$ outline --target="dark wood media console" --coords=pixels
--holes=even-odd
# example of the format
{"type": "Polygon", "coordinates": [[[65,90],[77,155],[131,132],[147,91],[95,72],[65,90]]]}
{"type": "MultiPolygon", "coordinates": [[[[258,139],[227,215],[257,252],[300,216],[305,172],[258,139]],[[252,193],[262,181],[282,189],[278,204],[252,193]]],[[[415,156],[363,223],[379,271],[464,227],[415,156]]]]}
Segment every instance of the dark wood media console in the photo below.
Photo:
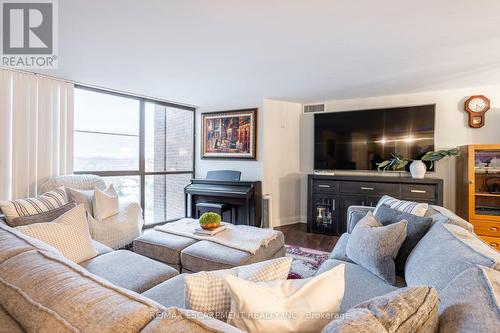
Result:
{"type": "Polygon", "coordinates": [[[340,235],[346,231],[347,219],[347,210],[349,206],[358,205],[374,207],[383,195],[389,195],[400,199],[427,203],[443,206],[443,180],[430,178],[424,179],[415,179],[408,177],[356,176],[308,175],[308,195],[307,228],[308,232],[340,235]]]}

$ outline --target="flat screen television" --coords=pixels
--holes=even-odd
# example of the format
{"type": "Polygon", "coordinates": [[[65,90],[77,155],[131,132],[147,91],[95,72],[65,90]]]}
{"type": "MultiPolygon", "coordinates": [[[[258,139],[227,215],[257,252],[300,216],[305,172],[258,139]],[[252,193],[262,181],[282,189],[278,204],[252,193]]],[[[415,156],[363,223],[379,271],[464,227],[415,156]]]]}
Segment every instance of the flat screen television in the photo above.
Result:
{"type": "MultiPolygon", "coordinates": [[[[401,107],[326,113],[315,113],[314,118],[314,170],[377,170],[377,163],[391,157],[391,153],[397,153],[409,158],[417,159],[434,148],[435,105],[421,105],[423,106],[401,107]]],[[[429,165],[427,169],[432,170],[429,165]]]]}

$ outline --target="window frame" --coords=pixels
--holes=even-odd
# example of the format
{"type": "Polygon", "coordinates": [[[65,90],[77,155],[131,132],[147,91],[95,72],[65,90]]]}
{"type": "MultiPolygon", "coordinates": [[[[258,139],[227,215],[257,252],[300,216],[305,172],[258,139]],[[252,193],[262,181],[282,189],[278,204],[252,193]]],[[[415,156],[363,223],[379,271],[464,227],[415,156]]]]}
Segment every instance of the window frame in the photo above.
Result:
{"type": "MultiPolygon", "coordinates": [[[[190,174],[193,179],[195,175],[196,157],[196,108],[189,106],[158,100],[148,97],[144,97],[130,94],[103,89],[77,84],[74,89],[81,89],[99,93],[132,99],[139,101],[139,170],[103,171],[74,171],[73,174],[91,174],[103,177],[128,176],[139,176],[140,182],[140,203],[143,210],[143,218],[145,213],[145,180],[146,176],[163,175],[190,174]],[[145,164],[145,136],[146,138],[145,119],[146,110],[145,106],[147,102],[192,112],[193,125],[192,170],[166,171],[146,171],[145,164]]],[[[143,229],[151,228],[157,225],[174,221],[178,219],[157,222],[144,225],[143,229]]],[[[78,132],[78,130],[73,130],[73,132],[78,132]]]]}

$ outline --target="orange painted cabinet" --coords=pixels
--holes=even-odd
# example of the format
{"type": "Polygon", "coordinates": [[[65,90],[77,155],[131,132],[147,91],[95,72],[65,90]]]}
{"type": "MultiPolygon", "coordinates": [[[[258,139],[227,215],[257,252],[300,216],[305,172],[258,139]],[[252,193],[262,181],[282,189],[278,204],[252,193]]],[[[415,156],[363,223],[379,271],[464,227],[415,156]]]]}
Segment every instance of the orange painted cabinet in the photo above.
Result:
{"type": "Polygon", "coordinates": [[[456,206],[458,215],[472,223],[474,226],[475,233],[493,247],[500,251],[500,144],[498,145],[469,145],[460,147],[461,154],[458,158],[457,165],[457,204],[456,206]]]}

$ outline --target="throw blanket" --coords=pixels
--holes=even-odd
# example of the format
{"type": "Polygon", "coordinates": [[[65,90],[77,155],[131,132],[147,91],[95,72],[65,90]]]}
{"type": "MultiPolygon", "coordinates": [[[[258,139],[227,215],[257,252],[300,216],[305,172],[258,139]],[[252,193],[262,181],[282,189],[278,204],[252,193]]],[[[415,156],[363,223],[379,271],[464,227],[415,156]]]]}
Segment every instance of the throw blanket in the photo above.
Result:
{"type": "Polygon", "coordinates": [[[163,225],[155,227],[155,230],[199,240],[205,240],[220,244],[228,247],[254,254],[256,253],[261,246],[267,247],[270,242],[278,237],[279,232],[269,229],[262,229],[254,227],[228,224],[226,229],[213,236],[206,236],[194,233],[195,229],[199,227],[198,221],[193,219],[183,219],[163,225]]]}

